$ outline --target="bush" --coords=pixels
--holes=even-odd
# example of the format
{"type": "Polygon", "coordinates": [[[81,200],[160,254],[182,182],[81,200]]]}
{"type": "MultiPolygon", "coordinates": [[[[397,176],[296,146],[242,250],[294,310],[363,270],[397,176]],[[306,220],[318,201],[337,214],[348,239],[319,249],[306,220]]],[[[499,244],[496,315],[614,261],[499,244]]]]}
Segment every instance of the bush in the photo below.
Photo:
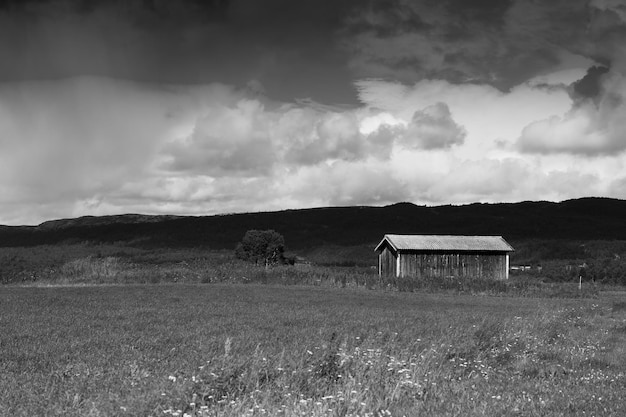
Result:
{"type": "Polygon", "coordinates": [[[242,240],[237,246],[235,250],[235,256],[239,259],[257,264],[261,263],[266,266],[285,263],[284,251],[285,247],[284,237],[273,230],[248,230],[245,234],[242,240]]]}

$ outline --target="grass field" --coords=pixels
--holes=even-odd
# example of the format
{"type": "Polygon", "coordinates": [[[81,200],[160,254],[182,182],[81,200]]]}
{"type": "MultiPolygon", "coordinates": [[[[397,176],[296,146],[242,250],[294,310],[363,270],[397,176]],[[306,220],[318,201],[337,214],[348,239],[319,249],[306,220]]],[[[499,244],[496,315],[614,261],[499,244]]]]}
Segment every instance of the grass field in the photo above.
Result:
{"type": "Polygon", "coordinates": [[[345,416],[430,415],[611,416],[626,415],[626,302],[623,294],[603,294],[597,299],[547,299],[406,293],[350,288],[224,284],[175,284],[109,286],[1,287],[0,298],[0,416],[165,416],[314,415],[345,416]]]}

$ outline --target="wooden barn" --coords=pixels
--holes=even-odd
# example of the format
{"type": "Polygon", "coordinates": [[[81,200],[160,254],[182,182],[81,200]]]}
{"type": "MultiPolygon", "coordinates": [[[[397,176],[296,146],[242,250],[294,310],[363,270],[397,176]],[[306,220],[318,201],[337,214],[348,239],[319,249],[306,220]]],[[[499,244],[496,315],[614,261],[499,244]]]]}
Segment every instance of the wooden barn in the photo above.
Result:
{"type": "Polygon", "coordinates": [[[508,279],[509,263],[509,253],[515,250],[500,236],[460,236],[438,235],[403,235],[387,234],[375,249],[379,254],[379,276],[384,277],[426,277],[433,278],[460,277],[475,278],[508,279]]]}

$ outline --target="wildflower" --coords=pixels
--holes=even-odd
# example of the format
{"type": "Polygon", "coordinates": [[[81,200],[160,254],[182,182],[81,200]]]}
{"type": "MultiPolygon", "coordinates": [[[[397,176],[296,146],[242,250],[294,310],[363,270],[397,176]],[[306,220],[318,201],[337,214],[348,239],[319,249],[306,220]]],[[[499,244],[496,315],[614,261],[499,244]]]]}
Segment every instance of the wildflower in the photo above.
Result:
{"type": "Polygon", "coordinates": [[[225,351],[225,357],[228,357],[230,353],[231,349],[231,345],[232,341],[230,337],[227,337],[225,341],[224,349],[225,351]]]}

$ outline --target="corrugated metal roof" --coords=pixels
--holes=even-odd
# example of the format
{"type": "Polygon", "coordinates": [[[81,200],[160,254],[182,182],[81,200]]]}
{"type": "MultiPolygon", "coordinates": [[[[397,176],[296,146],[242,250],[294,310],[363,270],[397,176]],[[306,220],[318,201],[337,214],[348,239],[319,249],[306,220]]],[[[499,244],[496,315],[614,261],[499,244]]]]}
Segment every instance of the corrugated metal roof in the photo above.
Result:
{"type": "Polygon", "coordinates": [[[515,250],[500,236],[464,236],[442,235],[401,235],[389,234],[384,236],[383,240],[378,244],[375,250],[378,251],[386,240],[396,250],[415,250],[438,251],[496,251],[509,252],[515,250]]]}

